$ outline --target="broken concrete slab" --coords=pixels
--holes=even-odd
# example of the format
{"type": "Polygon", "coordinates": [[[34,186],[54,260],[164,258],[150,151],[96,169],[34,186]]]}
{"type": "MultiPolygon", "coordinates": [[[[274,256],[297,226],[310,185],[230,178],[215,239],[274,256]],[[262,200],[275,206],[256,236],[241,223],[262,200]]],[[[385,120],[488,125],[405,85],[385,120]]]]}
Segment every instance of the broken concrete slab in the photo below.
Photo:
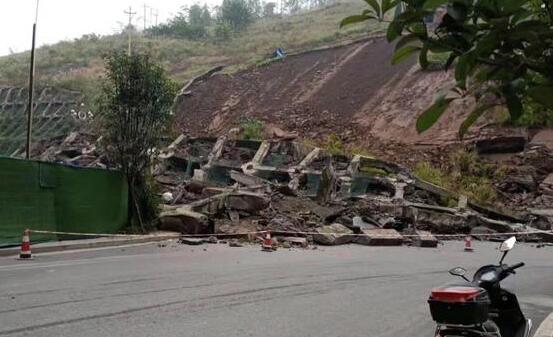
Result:
{"type": "Polygon", "coordinates": [[[438,244],[438,239],[430,232],[428,231],[416,230],[413,233],[414,237],[412,237],[412,241],[414,246],[425,248],[436,248],[438,244]]]}
{"type": "Polygon", "coordinates": [[[231,247],[243,247],[243,246],[237,239],[234,239],[230,240],[228,244],[230,248],[231,247]]]}
{"type": "Polygon", "coordinates": [[[502,137],[497,137],[488,139],[484,139],[476,141],[475,146],[476,151],[480,154],[507,153],[515,153],[523,151],[527,141],[527,138],[524,136],[506,136],[502,137]]]}
{"type": "Polygon", "coordinates": [[[540,191],[544,194],[551,195],[553,195],[553,173],[551,174],[550,174],[540,183],[539,187],[540,191]]]}
{"type": "Polygon", "coordinates": [[[299,246],[303,248],[307,248],[309,245],[307,239],[303,237],[281,237],[280,240],[284,242],[282,243],[288,243],[292,246],[299,246]]]}
{"type": "Polygon", "coordinates": [[[176,231],[185,234],[206,234],[210,232],[210,229],[208,217],[204,214],[192,211],[188,207],[163,205],[163,207],[159,217],[159,228],[163,230],[176,231]]]}
{"type": "Polygon", "coordinates": [[[403,241],[403,237],[394,229],[369,229],[361,231],[362,236],[357,236],[353,242],[364,245],[377,246],[393,246],[402,245],[403,241]]]}
{"type": "Polygon", "coordinates": [[[316,234],[313,235],[314,242],[324,245],[339,245],[349,243],[353,240],[353,231],[342,225],[337,223],[329,225],[323,226],[315,230],[316,234]]]}
{"type": "Polygon", "coordinates": [[[229,193],[225,200],[225,204],[227,208],[234,210],[238,210],[245,211],[249,213],[256,213],[268,207],[270,202],[270,198],[266,195],[257,193],[242,191],[244,192],[233,192],[229,193]]]}
{"type": "Polygon", "coordinates": [[[467,232],[476,225],[476,221],[475,216],[468,214],[451,213],[428,209],[429,208],[424,208],[409,206],[405,213],[406,218],[410,223],[414,224],[419,228],[437,233],[448,234],[463,232],[467,232]]]}
{"type": "Polygon", "coordinates": [[[186,238],[186,237],[178,240],[178,243],[182,244],[191,245],[201,245],[205,243],[205,240],[200,238],[186,238]]]}
{"type": "Polygon", "coordinates": [[[477,240],[486,240],[492,238],[498,232],[486,226],[477,226],[473,228],[472,228],[469,234],[477,240]]]}
{"type": "Polygon", "coordinates": [[[368,223],[364,221],[362,217],[358,216],[354,216],[352,220],[352,224],[350,229],[352,229],[355,234],[359,234],[363,231],[365,230],[379,228],[379,227],[372,223],[368,223]]]}
{"type": "Polygon", "coordinates": [[[322,204],[326,204],[331,198],[332,192],[334,191],[336,179],[334,169],[331,163],[322,170],[318,191],[317,189],[316,200],[322,204]]]}
{"type": "Polygon", "coordinates": [[[491,219],[488,218],[483,216],[477,216],[479,226],[483,226],[489,228],[497,232],[503,233],[516,231],[515,230],[515,224],[509,223],[509,222],[491,219]]]}
{"type": "Polygon", "coordinates": [[[541,231],[536,228],[528,226],[526,227],[528,231],[537,232],[539,232],[533,235],[540,237],[539,238],[544,242],[553,243],[553,233],[550,231],[541,231]]]}
{"type": "Polygon", "coordinates": [[[230,172],[230,178],[236,182],[243,185],[248,186],[257,186],[262,185],[270,183],[269,182],[259,177],[252,175],[243,173],[233,170],[231,171],[230,172]]]}
{"type": "Polygon", "coordinates": [[[334,205],[322,206],[318,204],[313,202],[310,208],[311,212],[316,215],[324,222],[330,222],[334,220],[341,214],[345,211],[345,208],[340,206],[334,205]]]}

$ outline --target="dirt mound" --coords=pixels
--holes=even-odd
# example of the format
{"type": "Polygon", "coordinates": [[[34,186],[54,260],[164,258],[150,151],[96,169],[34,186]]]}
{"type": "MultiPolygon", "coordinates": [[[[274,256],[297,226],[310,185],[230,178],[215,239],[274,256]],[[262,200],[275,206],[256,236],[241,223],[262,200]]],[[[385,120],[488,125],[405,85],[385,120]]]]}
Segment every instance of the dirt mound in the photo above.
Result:
{"type": "Polygon", "coordinates": [[[457,130],[470,102],[463,102],[448,112],[453,119],[440,123],[433,129],[421,135],[417,134],[414,127],[417,115],[431,103],[440,88],[451,81],[451,74],[443,72],[421,72],[414,59],[397,65],[391,65],[389,60],[395,48],[382,38],[373,38],[348,45],[290,56],[264,66],[247,69],[234,74],[216,74],[191,86],[187,94],[180,97],[178,106],[180,127],[185,133],[195,136],[210,134],[218,134],[238,125],[243,117],[254,117],[285,130],[296,131],[304,138],[325,139],[329,133],[336,133],[346,142],[362,143],[383,140],[387,143],[394,140],[403,143],[441,143],[455,140],[457,130]]]}
{"type": "Polygon", "coordinates": [[[205,81],[198,83],[191,88],[191,95],[182,98],[179,103],[179,114],[182,128],[192,134],[206,132],[217,133],[236,125],[240,117],[255,117],[288,130],[302,131],[305,137],[315,137],[326,130],[339,133],[343,129],[350,129],[353,118],[372,97],[375,93],[398,75],[407,72],[413,63],[407,63],[397,66],[390,65],[389,59],[393,49],[384,39],[374,39],[340,47],[306,53],[289,57],[262,67],[251,68],[232,75],[217,74],[205,81]]]}

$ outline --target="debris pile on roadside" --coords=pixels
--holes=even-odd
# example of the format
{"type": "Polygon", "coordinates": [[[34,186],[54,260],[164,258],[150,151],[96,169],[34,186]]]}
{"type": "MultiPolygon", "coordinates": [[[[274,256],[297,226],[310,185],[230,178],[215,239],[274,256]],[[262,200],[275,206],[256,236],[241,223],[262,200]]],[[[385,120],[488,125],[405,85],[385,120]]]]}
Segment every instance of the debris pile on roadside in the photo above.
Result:
{"type": "MultiPolygon", "coordinates": [[[[333,155],[322,149],[287,140],[259,141],[230,139],[226,137],[212,138],[186,138],[182,135],[162,153],[163,162],[155,171],[155,179],[162,184],[165,202],[160,218],[160,228],[190,234],[238,235],[246,239],[259,239],[260,233],[270,231],[279,238],[280,245],[305,247],[311,242],[323,245],[354,243],[366,245],[400,245],[405,243],[423,247],[435,247],[438,241],[433,234],[469,234],[492,239],[501,233],[533,231],[532,222],[536,217],[529,212],[518,212],[493,209],[416,178],[406,169],[396,164],[364,156],[333,155]],[[444,200],[457,200],[458,207],[448,207],[444,200]]],[[[520,237],[528,241],[550,240],[550,236],[533,234],[520,237]]],[[[548,179],[536,186],[546,192],[552,187],[548,179]]],[[[542,222],[540,229],[552,229],[542,222]]]]}
{"type": "Polygon", "coordinates": [[[98,137],[92,134],[81,132],[72,132],[67,136],[61,136],[42,141],[33,146],[33,156],[43,161],[53,162],[82,167],[86,167],[107,168],[111,166],[106,158],[102,155],[98,149],[102,137],[98,137]]]}
{"type": "MultiPolygon", "coordinates": [[[[510,170],[496,187],[512,203],[492,208],[475,202],[417,178],[403,166],[366,156],[334,155],[323,149],[284,139],[260,141],[236,139],[224,136],[217,138],[188,138],[182,135],[161,151],[158,163],[152,169],[163,202],[159,222],[160,229],[190,234],[259,240],[263,231],[272,231],[279,239],[279,245],[304,247],[312,243],[327,245],[350,243],[369,245],[392,245],[407,244],[424,247],[435,246],[438,242],[434,235],[471,234],[477,238],[496,239],[502,233],[552,229],[553,222],[553,154],[547,147],[540,145],[525,146],[524,151],[509,157],[510,170]],[[458,207],[451,207],[453,201],[458,207]]],[[[55,138],[35,145],[36,157],[42,160],[87,167],[113,167],[99,149],[101,138],[85,133],[72,133],[66,137],[55,138]]],[[[521,239],[553,242],[551,234],[521,236],[521,239]]],[[[479,146],[489,152],[496,148],[493,142],[479,146]]]]}

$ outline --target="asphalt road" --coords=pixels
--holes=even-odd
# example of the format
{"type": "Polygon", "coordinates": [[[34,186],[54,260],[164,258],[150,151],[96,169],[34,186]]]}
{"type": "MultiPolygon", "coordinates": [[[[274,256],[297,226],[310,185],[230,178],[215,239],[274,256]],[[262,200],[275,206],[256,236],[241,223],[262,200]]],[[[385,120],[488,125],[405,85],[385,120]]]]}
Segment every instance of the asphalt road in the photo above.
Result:
{"type": "MultiPolygon", "coordinates": [[[[19,261],[9,258],[0,258],[0,336],[69,336],[73,337],[130,336],[201,336],[205,337],[226,336],[317,336],[367,336],[374,337],[433,336],[433,325],[428,310],[426,300],[431,288],[452,280],[446,271],[453,266],[461,265],[472,271],[481,264],[497,262],[499,253],[491,243],[475,243],[476,253],[464,253],[460,241],[433,249],[402,247],[380,247],[348,246],[321,248],[314,250],[282,250],[272,253],[261,252],[258,247],[231,248],[221,245],[195,247],[170,244],[165,248],[156,245],[36,256],[33,261],[19,261]]],[[[524,261],[528,264],[503,284],[516,290],[525,312],[538,324],[553,308],[553,247],[538,248],[521,244],[511,251],[506,261],[511,263],[524,261]]]]}

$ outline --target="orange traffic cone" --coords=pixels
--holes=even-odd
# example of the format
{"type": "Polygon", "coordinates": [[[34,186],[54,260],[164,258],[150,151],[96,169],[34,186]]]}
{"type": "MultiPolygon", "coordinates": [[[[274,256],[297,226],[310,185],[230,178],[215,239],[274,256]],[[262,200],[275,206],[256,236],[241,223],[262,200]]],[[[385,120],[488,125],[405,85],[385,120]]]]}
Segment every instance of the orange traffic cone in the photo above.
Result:
{"type": "Polygon", "coordinates": [[[20,252],[19,259],[32,259],[31,249],[30,236],[30,232],[27,228],[24,232],[22,239],[21,248],[20,252]]]}
{"type": "Polygon", "coordinates": [[[262,245],[262,250],[265,251],[274,251],[273,242],[270,231],[267,231],[263,240],[262,245]]]}
{"type": "Polygon", "coordinates": [[[472,240],[471,236],[466,236],[464,240],[465,242],[465,244],[464,251],[469,252],[473,252],[472,241],[472,240]]]}

